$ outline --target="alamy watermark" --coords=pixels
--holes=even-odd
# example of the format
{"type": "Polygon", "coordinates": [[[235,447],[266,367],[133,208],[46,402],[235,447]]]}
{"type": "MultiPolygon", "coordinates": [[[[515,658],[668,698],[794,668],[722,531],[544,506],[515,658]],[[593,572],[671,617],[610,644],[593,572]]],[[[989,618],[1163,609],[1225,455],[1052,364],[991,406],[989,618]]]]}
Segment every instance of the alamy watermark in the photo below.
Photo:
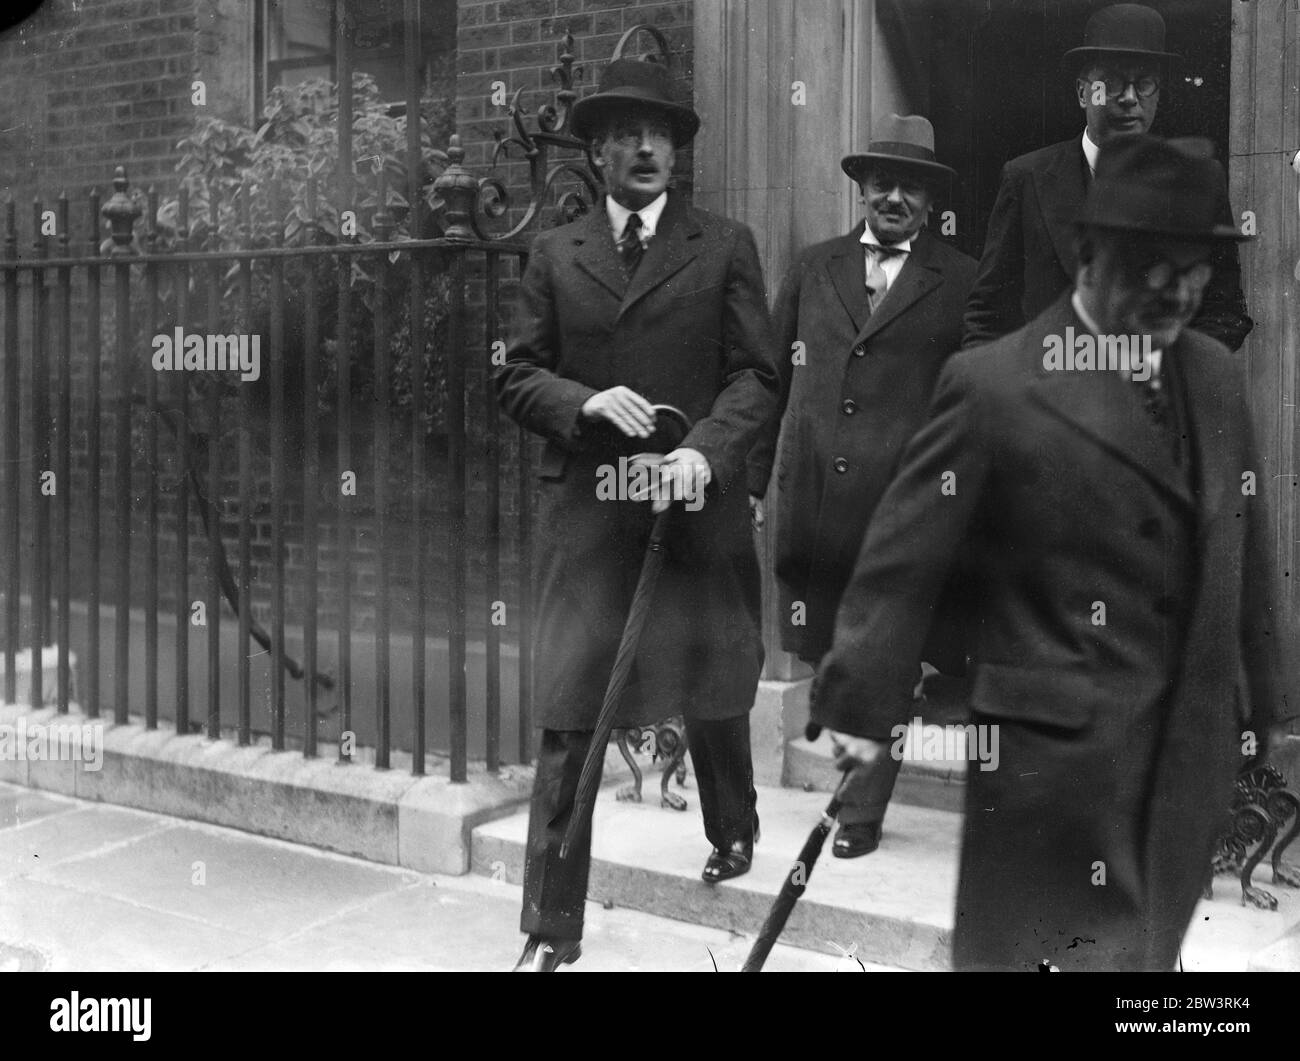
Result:
{"type": "Polygon", "coordinates": [[[999,728],[997,724],[940,725],[926,724],[918,715],[909,724],[897,724],[891,731],[893,742],[890,753],[895,760],[918,762],[978,762],[980,771],[995,771],[999,764],[999,728]]]}
{"type": "Polygon", "coordinates": [[[103,760],[103,723],[76,724],[69,722],[29,723],[25,716],[20,716],[16,724],[0,723],[0,761],[80,761],[87,772],[96,772],[101,769],[103,760]]]}
{"type": "Polygon", "coordinates": [[[153,352],[152,365],[156,371],[197,371],[216,372],[239,371],[241,381],[256,381],[260,376],[260,335],[235,333],[227,334],[186,334],[181,326],[177,326],[172,334],[161,333],[154,336],[152,343],[153,352]]]}
{"type": "Polygon", "coordinates": [[[705,503],[705,489],[699,478],[691,475],[689,466],[675,463],[664,465],[658,454],[635,458],[621,457],[617,465],[603,464],[597,468],[596,496],[600,501],[650,501],[682,499],[686,511],[699,511],[705,503]]]}
{"type": "Polygon", "coordinates": [[[1152,348],[1150,335],[1112,335],[1096,336],[1087,331],[1076,333],[1073,326],[1066,326],[1064,335],[1049,334],[1044,337],[1043,368],[1048,371],[1087,371],[1108,370],[1128,373],[1134,381],[1145,382],[1150,378],[1152,369],[1152,348]]]}

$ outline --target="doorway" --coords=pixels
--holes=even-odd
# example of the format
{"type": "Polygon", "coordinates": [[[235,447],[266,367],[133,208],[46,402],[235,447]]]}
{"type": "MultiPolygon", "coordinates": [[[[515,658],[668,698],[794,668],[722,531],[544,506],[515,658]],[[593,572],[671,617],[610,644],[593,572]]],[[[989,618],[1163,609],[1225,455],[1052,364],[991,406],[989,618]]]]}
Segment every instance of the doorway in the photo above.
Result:
{"type": "MultiPolygon", "coordinates": [[[[954,210],[958,225],[949,240],[963,252],[979,258],[1004,163],[1023,153],[1082,134],[1083,119],[1074,94],[1074,72],[1061,66],[1063,53],[1082,43],[1085,23],[1092,13],[1112,0],[877,0],[877,24],[916,112],[928,116],[935,128],[937,156],[960,174],[950,201],[936,204],[937,211],[954,210]]],[[[1228,157],[1232,0],[1144,0],[1163,15],[1167,28],[1166,49],[1180,56],[1162,88],[1154,131],[1165,137],[1202,136],[1211,139],[1224,166],[1228,157]]]]}

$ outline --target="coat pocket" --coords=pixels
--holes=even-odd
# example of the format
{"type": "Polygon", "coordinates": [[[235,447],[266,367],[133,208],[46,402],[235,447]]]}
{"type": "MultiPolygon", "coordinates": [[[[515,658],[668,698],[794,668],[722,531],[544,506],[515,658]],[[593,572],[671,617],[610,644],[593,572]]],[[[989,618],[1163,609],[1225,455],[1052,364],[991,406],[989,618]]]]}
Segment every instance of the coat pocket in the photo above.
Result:
{"type": "Polygon", "coordinates": [[[1021,721],[1075,730],[1085,728],[1093,718],[1098,705],[1118,694],[1107,690],[1090,674],[1054,668],[1031,668],[1002,665],[984,664],[977,667],[970,701],[972,710],[979,714],[1011,721],[1021,721]]]}
{"type": "Polygon", "coordinates": [[[539,479],[556,481],[565,479],[569,456],[563,449],[548,440],[543,450],[537,474],[539,479]]]}

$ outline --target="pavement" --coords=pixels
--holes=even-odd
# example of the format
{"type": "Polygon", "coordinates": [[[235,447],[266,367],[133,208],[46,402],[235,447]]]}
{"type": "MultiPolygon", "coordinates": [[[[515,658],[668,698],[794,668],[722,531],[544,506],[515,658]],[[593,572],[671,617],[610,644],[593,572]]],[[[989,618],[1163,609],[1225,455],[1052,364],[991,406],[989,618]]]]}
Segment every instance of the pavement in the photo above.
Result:
{"type": "MultiPolygon", "coordinates": [[[[490,876],[424,874],[177,818],[0,784],[0,970],[226,971],[505,971],[515,962],[524,941],[518,930],[520,887],[490,876]]],[[[583,958],[565,971],[714,971],[738,970],[752,942],[742,934],[590,902],[583,958]]],[[[766,964],[771,971],[887,971],[882,967],[778,944],[766,964]]]]}
{"type": "MultiPolygon", "coordinates": [[[[34,970],[181,971],[506,971],[522,947],[514,850],[522,829],[520,815],[484,826],[476,834],[476,873],[460,876],[421,873],[185,819],[0,784],[0,971],[34,970]]],[[[764,791],[764,837],[751,875],[713,889],[693,878],[703,854],[695,816],[617,801],[608,787],[599,802],[584,957],[567,971],[735,971],[742,963],[800,832],[805,834],[824,796],[787,790],[764,791]],[[642,841],[628,849],[630,831],[642,841]],[[662,916],[665,909],[692,920],[662,916]]],[[[935,967],[931,961],[915,962],[915,938],[899,960],[880,959],[882,931],[861,931],[903,917],[892,908],[900,895],[943,906],[953,885],[939,852],[917,839],[937,811],[900,806],[892,810],[880,853],[851,863],[824,856],[786,937],[806,946],[777,945],[767,963],[768,971],[889,971],[935,967]],[[934,866],[915,861],[929,850],[934,866]]],[[[1300,930],[1300,892],[1270,886],[1280,903],[1278,912],[1242,907],[1235,882],[1219,877],[1214,899],[1200,905],[1183,950],[1185,970],[1245,970],[1253,957],[1273,947],[1272,969],[1300,968],[1294,941],[1278,952],[1277,941],[1300,930]]],[[[945,931],[937,908],[919,932],[945,931]]],[[[1262,870],[1255,882],[1269,887],[1262,870]]]]}

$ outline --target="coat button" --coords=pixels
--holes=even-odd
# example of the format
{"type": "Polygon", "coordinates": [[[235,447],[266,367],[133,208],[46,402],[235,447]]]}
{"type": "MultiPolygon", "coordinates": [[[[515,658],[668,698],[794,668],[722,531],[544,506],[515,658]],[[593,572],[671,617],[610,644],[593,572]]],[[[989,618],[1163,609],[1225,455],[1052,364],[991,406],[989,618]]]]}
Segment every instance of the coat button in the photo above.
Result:
{"type": "Polygon", "coordinates": [[[845,399],[842,404],[842,409],[845,415],[852,415],[856,412],[857,406],[855,402],[851,399],[845,399]]]}
{"type": "Polygon", "coordinates": [[[863,357],[866,353],[865,345],[859,344],[853,347],[852,352],[854,357],[863,357]]]}
{"type": "Polygon", "coordinates": [[[1174,599],[1169,596],[1160,596],[1154,603],[1154,609],[1157,614],[1162,615],[1169,615],[1173,613],[1175,605],[1174,599]]]}
{"type": "Polygon", "coordinates": [[[848,472],[848,461],[842,457],[838,457],[834,459],[833,464],[835,471],[842,474],[848,472]]]}
{"type": "Polygon", "coordinates": [[[1159,534],[1161,527],[1160,521],[1157,518],[1151,517],[1141,521],[1138,529],[1141,537],[1147,539],[1155,539],[1159,534]]]}

